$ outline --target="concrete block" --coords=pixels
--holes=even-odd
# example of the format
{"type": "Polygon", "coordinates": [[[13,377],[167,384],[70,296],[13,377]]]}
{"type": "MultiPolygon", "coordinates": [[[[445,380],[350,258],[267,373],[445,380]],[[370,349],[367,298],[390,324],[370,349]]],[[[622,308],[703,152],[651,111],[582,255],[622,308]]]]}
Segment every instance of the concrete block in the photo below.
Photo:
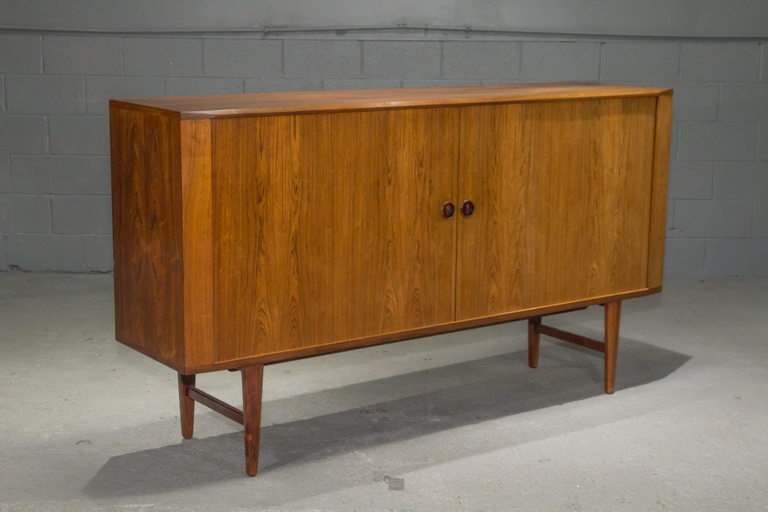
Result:
{"type": "Polygon", "coordinates": [[[104,116],[51,116],[49,120],[49,154],[79,155],[109,155],[109,129],[108,118],[104,116]]]}
{"type": "Polygon", "coordinates": [[[671,126],[670,154],[670,159],[675,160],[680,158],[679,154],[679,150],[680,128],[681,123],[676,121],[673,116],[672,127],[671,126]]]}
{"type": "Polygon", "coordinates": [[[676,81],[679,75],[680,44],[675,42],[606,42],[601,45],[600,70],[600,80],[605,81],[633,82],[676,81]]]}
{"type": "Polygon", "coordinates": [[[42,73],[42,38],[37,35],[13,34],[0,34],[0,73],[42,73]]]}
{"type": "Polygon", "coordinates": [[[725,121],[752,122],[759,122],[768,120],[768,83],[742,84],[725,83],[720,85],[720,101],[718,119],[725,121]]]}
{"type": "Polygon", "coordinates": [[[79,194],[88,193],[90,189],[88,161],[86,157],[35,155],[23,156],[11,156],[12,180],[13,191],[17,193],[30,194],[79,194]]]}
{"type": "Polygon", "coordinates": [[[48,271],[81,272],[86,270],[81,236],[72,235],[11,234],[6,237],[7,251],[7,261],[8,265],[31,271],[48,271]]]}
{"type": "Polygon", "coordinates": [[[245,79],[245,93],[278,92],[305,91],[312,91],[323,90],[323,80],[295,79],[272,80],[252,79],[245,79]]]}
{"type": "Polygon", "coordinates": [[[6,233],[10,231],[13,215],[13,194],[0,194],[0,233],[6,233]]]}
{"type": "Polygon", "coordinates": [[[283,42],[278,40],[244,39],[205,39],[204,44],[204,72],[205,76],[217,77],[278,78],[283,75],[283,42]]]}
{"type": "Polygon", "coordinates": [[[520,80],[521,44],[517,42],[463,42],[453,41],[443,43],[442,62],[442,77],[447,79],[470,80],[494,79],[501,80],[520,80]]]}
{"type": "Polygon", "coordinates": [[[401,88],[402,82],[399,80],[387,80],[383,79],[373,80],[362,79],[354,80],[332,79],[323,81],[323,90],[344,90],[367,89],[401,88]]]}
{"type": "Polygon", "coordinates": [[[41,154],[45,152],[47,136],[45,119],[41,116],[5,115],[0,117],[0,154],[41,154]]]}
{"type": "Polygon", "coordinates": [[[715,165],[713,195],[717,199],[735,199],[761,201],[768,201],[768,162],[717,162],[715,165]]]}
{"type": "Polygon", "coordinates": [[[6,93],[7,109],[8,113],[29,114],[81,114],[86,112],[85,93],[85,81],[84,77],[48,75],[11,75],[6,78],[6,93]]]}
{"type": "Polygon", "coordinates": [[[166,86],[166,95],[171,96],[199,95],[218,94],[242,94],[244,91],[244,80],[231,78],[169,78],[165,80],[166,86]]]}
{"type": "Polygon", "coordinates": [[[752,230],[754,207],[753,201],[711,201],[711,221],[708,237],[725,238],[748,238],[752,236],[752,230]]]}
{"type": "Polygon", "coordinates": [[[192,38],[138,37],[124,39],[124,70],[126,75],[143,76],[165,76],[203,76],[203,43],[201,39],[192,38]]]}
{"type": "Polygon", "coordinates": [[[760,45],[755,42],[738,42],[725,41],[721,42],[685,42],[681,44],[681,79],[685,81],[702,82],[755,82],[759,79],[760,67],[760,45]]]}
{"type": "Polygon", "coordinates": [[[680,121],[715,121],[718,119],[719,93],[719,88],[717,83],[704,83],[678,82],[673,84],[667,84],[674,89],[673,104],[673,109],[675,120],[680,121]]]}
{"type": "Polygon", "coordinates": [[[754,203],[753,223],[752,238],[768,238],[768,201],[764,202],[758,202],[754,203]]]}
{"type": "Polygon", "coordinates": [[[7,233],[51,233],[51,207],[50,198],[40,195],[2,194],[0,198],[0,232],[7,233]]]}
{"type": "Polygon", "coordinates": [[[762,54],[761,63],[761,75],[760,80],[764,82],[768,82],[768,46],[765,42],[759,46],[761,46],[761,56],[762,54]]]}
{"type": "Polygon", "coordinates": [[[667,239],[665,243],[664,268],[664,277],[691,277],[700,278],[704,276],[706,248],[706,242],[703,240],[689,239],[667,239]]]}
{"type": "Polygon", "coordinates": [[[407,41],[365,41],[363,45],[363,75],[367,78],[396,80],[401,79],[441,79],[441,44],[437,42],[407,41]]]}
{"type": "Polygon", "coordinates": [[[745,238],[751,236],[752,226],[753,205],[752,201],[712,201],[690,200],[675,200],[673,228],[669,231],[670,237],[695,238],[745,238]]]}
{"type": "Polygon", "coordinates": [[[108,99],[133,98],[165,96],[165,82],[163,78],[149,77],[86,77],[87,113],[95,115],[108,115],[108,99]]]}
{"type": "Polygon", "coordinates": [[[86,35],[82,36],[52,35],[43,37],[43,62],[45,73],[50,74],[81,75],[121,75],[123,71],[123,49],[122,38],[86,35]]]}
{"type": "Polygon", "coordinates": [[[52,201],[52,220],[53,232],[57,234],[85,234],[90,235],[94,234],[105,235],[111,234],[111,196],[103,196],[91,195],[89,196],[53,196],[52,201]]]}
{"type": "Polygon", "coordinates": [[[114,269],[113,252],[112,237],[105,235],[82,236],[83,243],[85,266],[88,271],[110,271],[114,269]]]}
{"type": "Polygon", "coordinates": [[[12,190],[11,178],[10,165],[10,161],[8,156],[4,155],[0,155],[0,194],[6,193],[10,193],[12,190]]]}
{"type": "Polygon", "coordinates": [[[9,268],[7,262],[6,236],[4,234],[0,234],[0,271],[7,271],[9,268]]]}
{"type": "Polygon", "coordinates": [[[600,44],[584,42],[522,42],[522,48],[521,79],[531,81],[595,81],[599,79],[600,65],[600,44]]]}
{"type": "Polygon", "coordinates": [[[707,241],[705,271],[707,276],[731,276],[768,277],[768,239],[759,238],[755,239],[715,239],[707,241]]]}
{"type": "Polygon", "coordinates": [[[695,200],[675,200],[674,215],[672,226],[668,231],[669,237],[696,238],[708,237],[711,221],[711,201],[695,200]]]}
{"type": "Polygon", "coordinates": [[[91,194],[111,194],[111,163],[109,157],[94,156],[88,157],[88,161],[90,190],[91,194]]]}
{"type": "Polygon", "coordinates": [[[672,199],[707,199],[712,197],[714,166],[713,162],[689,161],[676,160],[670,162],[668,196],[672,199]]]}
{"type": "Polygon", "coordinates": [[[673,231],[672,233],[674,222],[674,214],[675,200],[668,200],[667,203],[665,225],[665,229],[666,237],[674,236],[673,231]]]}
{"type": "Polygon", "coordinates": [[[305,78],[309,79],[332,78],[357,78],[361,77],[362,53],[362,43],[358,41],[302,40],[285,40],[284,44],[284,73],[286,78],[305,78]]]}
{"type": "Polygon", "coordinates": [[[741,160],[750,161],[756,159],[757,151],[758,125],[753,123],[713,122],[682,122],[678,124],[679,128],[677,158],[683,160],[741,160]]]}

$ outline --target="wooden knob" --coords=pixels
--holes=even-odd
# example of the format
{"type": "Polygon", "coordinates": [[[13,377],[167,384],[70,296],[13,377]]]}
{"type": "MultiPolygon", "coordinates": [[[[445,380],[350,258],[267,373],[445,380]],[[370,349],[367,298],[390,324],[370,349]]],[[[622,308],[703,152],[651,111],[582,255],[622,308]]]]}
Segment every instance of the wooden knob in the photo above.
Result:
{"type": "Polygon", "coordinates": [[[462,203],[461,210],[462,215],[466,218],[470,217],[474,214],[475,210],[475,206],[471,201],[467,200],[462,203]]]}
{"type": "Polygon", "coordinates": [[[448,219],[452,218],[455,212],[455,208],[454,204],[450,202],[446,202],[442,207],[441,212],[444,219],[448,219]]]}

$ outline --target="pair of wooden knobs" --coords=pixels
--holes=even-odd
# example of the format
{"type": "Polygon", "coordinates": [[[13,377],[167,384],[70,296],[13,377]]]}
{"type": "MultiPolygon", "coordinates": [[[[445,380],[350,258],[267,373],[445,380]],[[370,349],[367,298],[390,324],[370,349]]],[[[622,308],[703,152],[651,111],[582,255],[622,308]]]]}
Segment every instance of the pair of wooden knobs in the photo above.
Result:
{"type": "MultiPolygon", "coordinates": [[[[475,205],[470,201],[468,200],[463,202],[460,208],[461,214],[466,218],[471,217],[474,213],[475,209],[475,205]]],[[[442,214],[443,218],[448,219],[452,218],[454,216],[456,208],[452,202],[446,202],[442,208],[442,214]]]]}

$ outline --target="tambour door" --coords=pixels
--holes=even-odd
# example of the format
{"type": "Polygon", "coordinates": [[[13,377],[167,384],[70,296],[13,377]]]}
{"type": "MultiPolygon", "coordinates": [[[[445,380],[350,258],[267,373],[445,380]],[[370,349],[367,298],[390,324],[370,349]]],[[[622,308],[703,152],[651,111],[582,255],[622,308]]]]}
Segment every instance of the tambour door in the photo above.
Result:
{"type": "Polygon", "coordinates": [[[384,334],[453,321],[455,302],[456,223],[441,218],[441,205],[455,196],[458,159],[458,113],[456,109],[412,109],[249,117],[214,120],[212,129],[213,195],[214,338],[217,362],[384,334]]]}
{"type": "Polygon", "coordinates": [[[656,104],[656,97],[639,97],[539,102],[469,107],[462,110],[459,201],[470,200],[475,204],[474,214],[458,223],[457,320],[480,317],[647,288],[649,231],[656,104]]]}

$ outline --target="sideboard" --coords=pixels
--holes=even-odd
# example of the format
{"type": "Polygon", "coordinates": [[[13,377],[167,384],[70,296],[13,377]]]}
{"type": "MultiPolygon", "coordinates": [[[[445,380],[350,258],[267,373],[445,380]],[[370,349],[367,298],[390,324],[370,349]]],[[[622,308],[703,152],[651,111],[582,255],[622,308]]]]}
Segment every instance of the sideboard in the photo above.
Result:
{"type": "Polygon", "coordinates": [[[537,367],[541,333],[604,352],[606,393],[613,393],[621,301],[661,291],[672,96],[670,89],[599,84],[543,83],[458,87],[151,98],[110,101],[116,339],[178,371],[182,436],[193,435],[194,402],[203,404],[244,425],[247,474],[257,473],[263,368],[266,364],[520,319],[528,319],[529,365],[537,367]],[[597,340],[544,325],[541,317],[593,305],[605,307],[605,338],[597,340]],[[238,409],[196,387],[195,374],[226,369],[242,372],[243,409],[238,409]]]}

